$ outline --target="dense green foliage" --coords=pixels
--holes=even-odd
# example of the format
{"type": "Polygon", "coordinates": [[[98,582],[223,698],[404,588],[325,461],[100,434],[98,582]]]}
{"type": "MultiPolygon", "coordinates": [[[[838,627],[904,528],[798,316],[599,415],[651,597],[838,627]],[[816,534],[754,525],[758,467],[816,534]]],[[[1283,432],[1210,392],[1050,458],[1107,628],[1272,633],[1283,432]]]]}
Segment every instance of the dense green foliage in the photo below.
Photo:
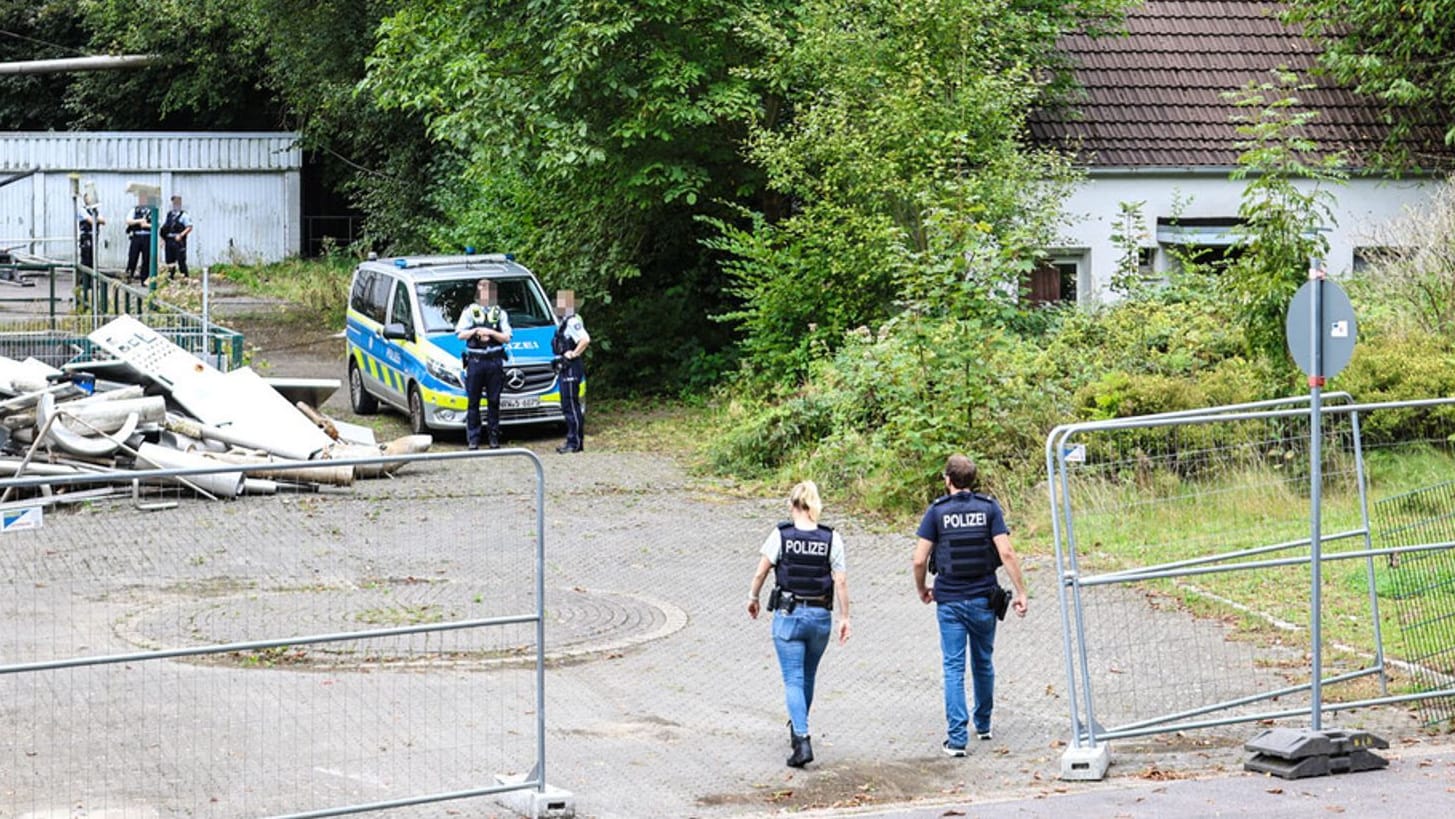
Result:
{"type": "MultiPolygon", "coordinates": [[[[1396,127],[1389,146],[1393,149],[1415,124],[1437,124],[1445,129],[1445,142],[1455,143],[1455,62],[1448,57],[1455,48],[1455,0],[1291,0],[1285,17],[1301,25],[1323,48],[1321,62],[1337,81],[1386,103],[1396,127]]],[[[1420,159],[1395,153],[1394,159],[1400,162],[1420,159]]]]}
{"type": "MultiPolygon", "coordinates": [[[[74,3],[40,2],[33,0],[0,0],[0,44],[0,61],[27,61],[76,57],[86,53],[79,48],[86,41],[74,3]]],[[[9,75],[0,80],[0,123],[13,130],[43,130],[65,126],[66,117],[60,104],[68,84],[67,78],[62,75],[9,75]]]]}
{"type": "Polygon", "coordinates": [[[785,213],[756,212],[750,222],[713,222],[720,233],[709,246],[725,252],[739,306],[722,316],[742,329],[746,384],[755,389],[791,389],[806,373],[816,350],[833,350],[848,329],[879,324],[910,303],[930,315],[988,318],[1014,299],[1021,278],[1053,236],[1063,186],[1071,176],[1059,158],[1029,150],[1022,142],[1026,117],[1035,105],[1048,103],[1055,80],[1054,34],[1079,25],[1092,29],[1103,16],[1112,20],[1115,4],[959,0],[906,4],[884,0],[851,4],[823,0],[801,4],[797,29],[763,28],[761,34],[773,59],[749,70],[769,88],[782,89],[787,105],[767,111],[751,125],[747,156],[767,174],[768,189],[792,203],[785,213]]]}
{"type": "Polygon", "coordinates": [[[706,231],[697,216],[730,214],[728,203],[757,203],[763,175],[742,160],[741,143],[746,123],[755,117],[768,91],[740,69],[766,58],[761,46],[744,35],[761,18],[792,18],[792,2],[725,0],[579,3],[555,0],[524,2],[453,1],[406,4],[384,22],[365,87],[389,107],[423,116],[434,141],[459,154],[455,178],[430,194],[445,216],[430,235],[437,247],[473,243],[515,249],[552,287],[574,288],[594,329],[600,382],[650,389],[716,379],[730,340],[725,330],[705,318],[724,308],[724,281],[717,260],[699,244],[706,231]]]}
{"type": "Polygon", "coordinates": [[[1316,143],[1304,135],[1304,126],[1319,114],[1302,108],[1296,92],[1313,87],[1299,84],[1296,74],[1276,71],[1275,82],[1252,83],[1227,95],[1241,110],[1237,130],[1241,138],[1239,166],[1232,175],[1233,180],[1247,180],[1239,210],[1242,253],[1224,270],[1219,283],[1244,327],[1250,354],[1272,362],[1287,361],[1284,327],[1288,302],[1307,277],[1309,266],[1327,255],[1328,242],[1321,228],[1335,224],[1332,193],[1321,185],[1343,181],[1342,156],[1321,154],[1316,143]],[[1296,180],[1314,183],[1304,189],[1295,184],[1296,180]]]}

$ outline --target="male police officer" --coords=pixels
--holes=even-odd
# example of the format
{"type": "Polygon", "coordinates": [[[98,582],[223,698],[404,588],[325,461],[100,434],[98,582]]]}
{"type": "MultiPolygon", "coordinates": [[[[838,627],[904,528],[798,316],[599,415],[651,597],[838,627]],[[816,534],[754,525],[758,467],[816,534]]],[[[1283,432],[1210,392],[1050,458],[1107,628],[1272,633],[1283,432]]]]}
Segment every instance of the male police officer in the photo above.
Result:
{"type": "Polygon", "coordinates": [[[479,449],[481,437],[480,404],[482,390],[488,400],[487,411],[488,441],[491,449],[499,448],[500,399],[504,384],[504,365],[512,332],[507,312],[496,304],[496,284],[490,279],[480,279],[476,284],[477,301],[463,310],[456,324],[456,336],[465,341],[467,409],[466,418],[467,443],[470,450],[479,449]]]}
{"type": "Polygon", "coordinates": [[[82,211],[78,214],[79,228],[80,262],[83,266],[94,270],[94,244],[100,226],[106,224],[106,219],[100,215],[99,210],[91,194],[87,194],[85,198],[82,211]]]}
{"type": "Polygon", "coordinates": [[[189,276],[187,264],[187,239],[193,229],[192,221],[187,211],[183,209],[181,195],[172,195],[170,208],[163,222],[161,236],[164,242],[164,258],[167,265],[175,265],[183,277],[189,276]]]}
{"type": "Polygon", "coordinates": [[[149,277],[151,237],[152,232],[151,213],[144,196],[138,194],[138,202],[131,215],[126,220],[126,230],[129,237],[129,246],[125,272],[127,279],[137,278],[144,283],[149,277]],[[138,274],[138,261],[140,265],[140,273],[138,274]]]}
{"type": "Polygon", "coordinates": [[[563,446],[556,448],[558,453],[582,452],[584,448],[584,413],[580,398],[580,391],[584,376],[583,354],[591,340],[580,317],[574,311],[574,290],[558,290],[556,296],[555,310],[559,321],[552,341],[553,355],[558,358],[558,373],[562,413],[566,424],[566,440],[563,446]]]}
{"type": "Polygon", "coordinates": [[[975,704],[973,718],[979,739],[991,740],[994,676],[992,656],[997,620],[993,599],[1001,595],[995,569],[1004,564],[1015,589],[1012,606],[1022,618],[1028,609],[1023,576],[999,505],[993,498],[972,492],[978,470],[967,457],[958,454],[949,457],[943,475],[948,494],[933,502],[921,521],[912,569],[918,594],[923,603],[936,602],[942,652],[945,712],[948,736],[941,749],[949,756],[964,757],[968,738],[964,680],[967,642],[969,647],[975,704]],[[936,573],[933,589],[926,585],[927,569],[936,573]]]}

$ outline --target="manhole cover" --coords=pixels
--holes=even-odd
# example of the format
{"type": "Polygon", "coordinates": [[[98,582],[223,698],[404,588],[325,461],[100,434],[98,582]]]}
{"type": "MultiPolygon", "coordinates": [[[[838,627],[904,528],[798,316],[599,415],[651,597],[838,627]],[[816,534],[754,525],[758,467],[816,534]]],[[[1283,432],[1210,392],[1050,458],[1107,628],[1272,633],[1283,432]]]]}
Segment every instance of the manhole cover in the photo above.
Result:
{"type": "MultiPolygon", "coordinates": [[[[126,640],[150,650],[180,649],[407,628],[427,628],[446,624],[532,614],[534,608],[530,594],[476,584],[409,579],[380,581],[356,587],[321,586],[158,601],[119,621],[118,632],[126,640]]],[[[534,661],[535,622],[442,629],[233,652],[197,654],[194,661],[256,667],[330,667],[398,665],[488,665],[529,663],[534,661]]],[[[545,615],[546,659],[557,661],[616,651],[674,633],[686,624],[686,613],[672,604],[624,593],[578,589],[549,590],[545,615]]]]}

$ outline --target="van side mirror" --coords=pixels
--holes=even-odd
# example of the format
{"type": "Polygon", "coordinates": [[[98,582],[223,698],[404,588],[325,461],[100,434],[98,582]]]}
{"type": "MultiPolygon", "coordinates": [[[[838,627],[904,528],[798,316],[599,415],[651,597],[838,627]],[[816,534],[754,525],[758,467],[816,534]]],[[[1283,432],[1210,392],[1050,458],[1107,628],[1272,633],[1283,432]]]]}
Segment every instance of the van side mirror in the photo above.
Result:
{"type": "Polygon", "coordinates": [[[383,326],[382,330],[382,334],[385,339],[412,341],[414,340],[414,334],[401,323],[397,322],[391,322],[383,326]]]}

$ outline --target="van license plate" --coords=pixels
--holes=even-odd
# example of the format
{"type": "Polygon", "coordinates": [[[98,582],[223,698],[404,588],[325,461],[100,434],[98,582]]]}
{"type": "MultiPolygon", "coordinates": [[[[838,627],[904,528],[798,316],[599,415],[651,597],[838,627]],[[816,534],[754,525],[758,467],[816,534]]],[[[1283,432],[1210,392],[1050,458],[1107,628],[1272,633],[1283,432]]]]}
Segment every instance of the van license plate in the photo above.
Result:
{"type": "Polygon", "coordinates": [[[512,397],[502,396],[501,401],[501,409],[526,409],[537,408],[540,404],[540,400],[538,396],[528,396],[512,397]]]}

